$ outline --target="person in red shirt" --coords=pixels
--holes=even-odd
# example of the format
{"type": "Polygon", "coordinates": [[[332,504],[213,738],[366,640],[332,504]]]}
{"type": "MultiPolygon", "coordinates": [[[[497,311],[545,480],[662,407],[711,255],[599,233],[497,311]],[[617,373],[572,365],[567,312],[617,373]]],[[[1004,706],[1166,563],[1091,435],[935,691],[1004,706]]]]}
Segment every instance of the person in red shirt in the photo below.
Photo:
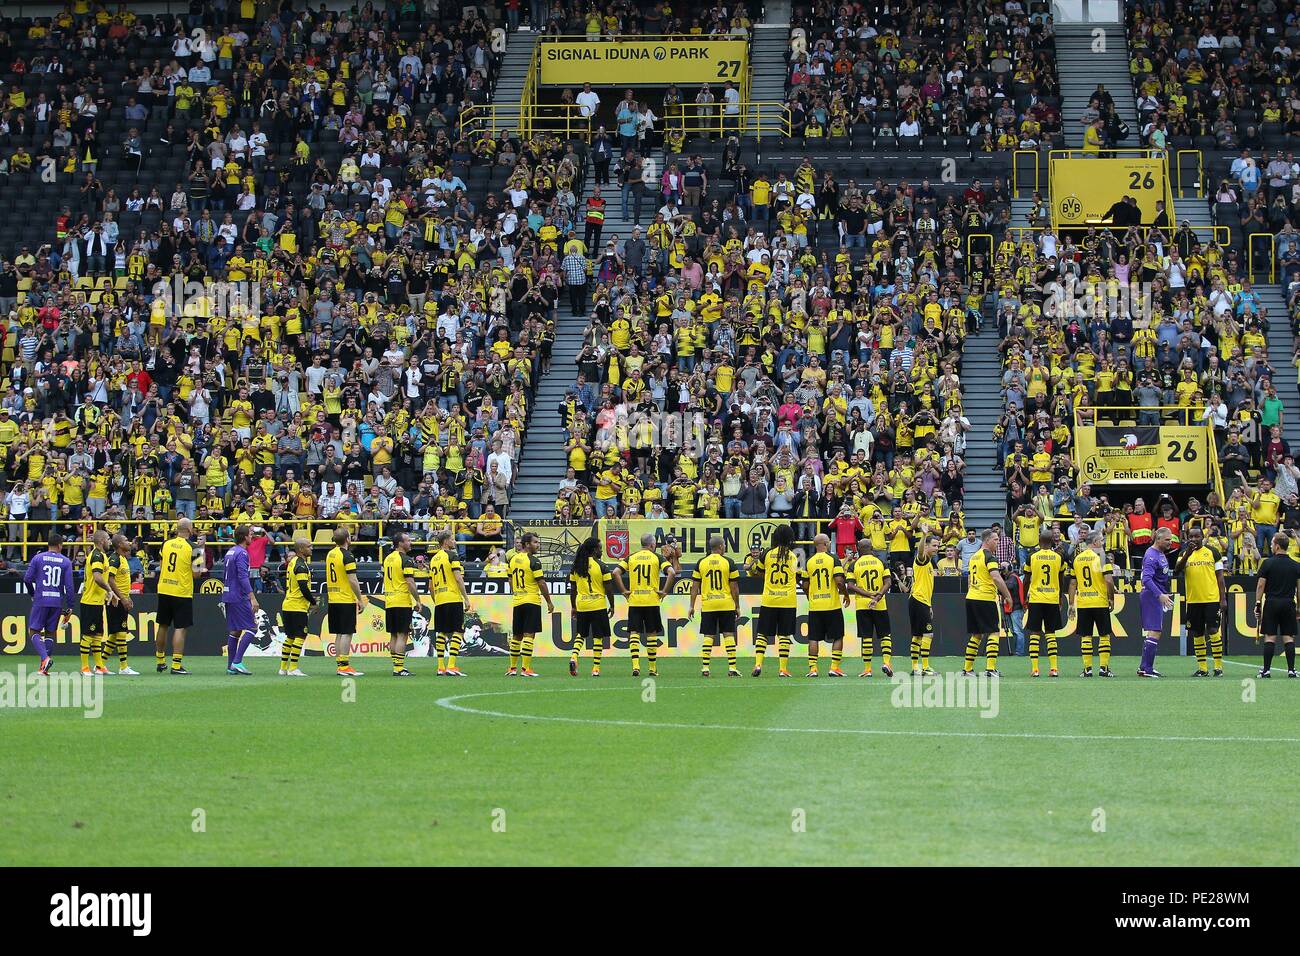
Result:
{"type": "Polygon", "coordinates": [[[840,513],[831,523],[831,527],[835,548],[836,557],[842,560],[850,549],[854,547],[859,536],[863,531],[863,525],[848,503],[842,506],[840,513]]]}

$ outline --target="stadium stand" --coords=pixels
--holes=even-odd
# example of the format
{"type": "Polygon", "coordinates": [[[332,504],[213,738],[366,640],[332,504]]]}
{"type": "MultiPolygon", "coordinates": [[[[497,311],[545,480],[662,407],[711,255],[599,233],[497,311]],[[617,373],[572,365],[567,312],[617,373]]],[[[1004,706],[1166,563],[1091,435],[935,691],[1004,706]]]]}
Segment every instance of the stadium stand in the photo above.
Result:
{"type": "MultiPolygon", "coordinates": [[[[916,533],[932,528],[953,548],[994,520],[1009,528],[1009,562],[1052,522],[1071,540],[1098,521],[1127,552],[1127,514],[1081,482],[1071,448],[1076,422],[1146,423],[1149,408],[1165,420],[1221,420],[1226,501],[1177,502],[1180,522],[1212,520],[1237,566],[1248,568],[1258,528],[1300,523],[1292,444],[1300,438],[1279,365],[1292,360],[1300,294],[1300,165],[1293,160],[1295,3],[1254,14],[1153,2],[1127,4],[1127,38],[1109,56],[1130,65],[1133,99],[1057,73],[1058,35],[1048,2],[798,5],[778,27],[756,3],[671,13],[662,5],[388,3],[347,12],[229,2],[176,18],[87,3],[50,18],[0,20],[0,310],[9,316],[1,363],[9,381],[0,412],[9,559],[21,559],[49,521],[71,533],[93,516],[140,539],[142,560],[176,516],[193,516],[218,544],[237,520],[263,527],[275,543],[346,520],[372,557],[392,530],[455,527],[471,560],[509,538],[508,518],[791,517],[808,530],[838,519],[865,528],[880,551],[910,552],[916,533]],[[580,130],[516,129],[482,117],[522,96],[538,37],[667,34],[752,37],[755,91],[780,95],[776,126],[733,85],[630,89],[580,130]],[[1037,161],[1053,148],[1116,149],[1130,126],[1178,172],[1177,206],[1155,230],[1113,224],[1066,236],[1053,233],[1037,161]],[[1087,313],[1083,293],[1152,283],[1152,323],[1116,304],[1087,313]],[[1276,483],[1280,513],[1258,510],[1259,478],[1276,483]],[[1018,163],[1033,159],[1033,190],[1018,163]]],[[[1072,24],[1060,62],[1077,62],[1080,28],[1072,24]]],[[[560,107],[578,110],[592,90],[561,91],[560,107]]]]}

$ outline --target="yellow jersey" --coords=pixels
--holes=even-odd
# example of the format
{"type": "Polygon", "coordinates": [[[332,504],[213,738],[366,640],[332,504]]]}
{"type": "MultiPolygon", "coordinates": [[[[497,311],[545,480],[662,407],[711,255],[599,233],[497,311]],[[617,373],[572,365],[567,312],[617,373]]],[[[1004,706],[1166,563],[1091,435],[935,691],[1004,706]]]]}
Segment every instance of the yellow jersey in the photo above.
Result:
{"type": "Polygon", "coordinates": [[[1080,608],[1100,608],[1109,607],[1109,590],[1105,581],[1105,577],[1114,573],[1114,567],[1101,555],[1089,548],[1085,548],[1074,559],[1072,573],[1075,581],[1076,593],[1076,606],[1080,608]]]}
{"type": "Polygon", "coordinates": [[[796,584],[798,575],[796,555],[791,550],[783,561],[776,548],[771,548],[765,554],[762,561],[764,576],[762,606],[774,608],[793,608],[797,606],[796,584]]]}
{"type": "Polygon", "coordinates": [[[508,566],[512,592],[512,606],[531,605],[540,606],[542,602],[539,582],[543,577],[541,562],[535,556],[519,550],[511,556],[508,566]]]}
{"type": "Polygon", "coordinates": [[[811,556],[807,561],[803,575],[810,611],[836,611],[842,607],[842,583],[844,576],[844,570],[830,552],[819,552],[811,556]]]}
{"type": "Polygon", "coordinates": [[[111,572],[112,580],[121,594],[129,595],[131,589],[132,575],[127,557],[120,554],[112,554],[107,561],[111,572]]]}
{"type": "Polygon", "coordinates": [[[888,572],[883,562],[873,554],[866,554],[857,558],[852,567],[852,574],[855,584],[863,590],[874,593],[879,590],[882,594],[875,600],[870,602],[865,595],[855,595],[855,609],[860,610],[884,610],[886,606],[883,588],[888,572]]]}
{"type": "Polygon", "coordinates": [[[653,550],[641,549],[629,557],[625,565],[629,578],[628,582],[629,593],[628,600],[629,606],[658,606],[661,601],[659,590],[662,570],[662,562],[660,556],[653,550]]]}
{"type": "Polygon", "coordinates": [[[1221,596],[1218,579],[1218,572],[1224,569],[1221,555],[1214,548],[1203,546],[1198,549],[1190,552],[1184,565],[1184,581],[1187,604],[1216,604],[1220,602],[1221,596]]]}
{"type": "Polygon", "coordinates": [[[612,570],[593,558],[589,558],[584,574],[577,567],[569,574],[571,602],[574,610],[578,612],[604,612],[609,608],[606,582],[612,582],[612,570]]]}
{"type": "Polygon", "coordinates": [[[157,594],[188,598],[193,596],[194,582],[192,565],[194,558],[193,548],[188,540],[174,536],[162,545],[157,594]]]}
{"type": "Polygon", "coordinates": [[[966,597],[970,600],[997,601],[998,593],[992,578],[992,571],[997,569],[997,563],[985,548],[980,548],[971,558],[969,562],[969,579],[966,597]]]}
{"type": "Polygon", "coordinates": [[[357,566],[355,559],[347,549],[335,545],[327,554],[326,563],[327,604],[353,604],[358,602],[360,596],[354,593],[348,575],[356,572],[357,566]]]}
{"type": "Polygon", "coordinates": [[[732,582],[738,580],[739,573],[732,561],[726,555],[711,553],[699,561],[694,572],[694,579],[698,582],[701,610],[706,612],[738,610],[731,589],[732,582]]]}
{"type": "Polygon", "coordinates": [[[433,591],[434,606],[453,604],[464,605],[465,601],[456,575],[463,572],[463,566],[457,553],[438,549],[430,558],[429,569],[430,585],[433,591]]]}
{"type": "Polygon", "coordinates": [[[1028,580],[1028,585],[1026,597],[1028,603],[1046,604],[1059,606],[1061,595],[1061,581],[1064,568],[1064,562],[1060,554],[1051,549],[1041,548],[1033,553],[1023,568],[1028,580]]]}
{"type": "Polygon", "coordinates": [[[92,606],[103,606],[107,599],[107,591],[94,581],[94,576],[96,572],[103,574],[107,583],[108,568],[106,554],[98,549],[92,548],[87,554],[85,564],[85,574],[80,599],[82,604],[92,606]]]}
{"type": "Polygon", "coordinates": [[[310,593],[310,568],[308,563],[295,554],[291,554],[288,560],[285,575],[285,595],[282,605],[282,611],[307,612],[312,606],[306,595],[310,593]]]}
{"type": "Polygon", "coordinates": [[[932,605],[934,588],[935,566],[934,557],[923,561],[919,556],[914,558],[913,565],[913,578],[911,592],[911,598],[928,607],[932,605]]]}
{"type": "Polygon", "coordinates": [[[408,554],[403,553],[395,548],[385,558],[382,564],[382,572],[385,604],[386,608],[414,608],[414,594],[410,583],[407,579],[407,573],[414,574],[414,565],[408,554]]]}

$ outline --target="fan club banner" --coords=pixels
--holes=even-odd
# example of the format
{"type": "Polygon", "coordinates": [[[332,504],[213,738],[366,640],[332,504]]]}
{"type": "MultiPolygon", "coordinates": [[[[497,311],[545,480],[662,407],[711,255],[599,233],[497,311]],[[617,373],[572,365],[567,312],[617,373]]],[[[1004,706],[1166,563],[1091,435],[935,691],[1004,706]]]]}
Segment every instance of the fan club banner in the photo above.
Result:
{"type": "Polygon", "coordinates": [[[602,519],[599,525],[606,556],[609,561],[624,561],[639,548],[642,535],[653,534],[657,547],[672,542],[681,549],[681,562],[692,566],[708,554],[708,542],[715,534],[722,538],[725,554],[734,562],[741,564],[752,550],[767,548],[776,526],[787,522],[768,519],[738,519],[710,521],[706,519],[661,520],[639,519],[626,520],[602,519]]]}
{"type": "MultiPolygon", "coordinates": [[[[500,656],[507,653],[512,617],[512,601],[506,581],[491,579],[467,581],[471,594],[466,620],[464,653],[468,656],[500,656]]],[[[702,645],[694,623],[688,616],[689,598],[685,580],[661,604],[665,656],[698,656],[702,645]]],[[[1253,654],[1258,641],[1253,609],[1253,580],[1233,579],[1225,628],[1229,653],[1253,654]]],[[[195,625],[187,631],[186,652],[192,655],[222,655],[225,649],[224,615],[218,597],[201,595],[195,598],[195,625]]],[[[934,599],[935,637],[934,654],[960,655],[966,642],[964,599],[960,593],[936,592],[934,599]]],[[[538,655],[566,655],[572,647],[570,606],[564,583],[552,581],[556,612],[543,617],[543,631],[536,646],[538,655]]],[[[0,595],[0,650],[9,656],[28,652],[27,625],[30,598],[19,593],[0,595]]],[[[280,613],[282,594],[260,594],[261,611],[256,615],[257,633],[247,656],[278,658],[284,637],[280,613]]],[[[1116,654],[1138,654],[1142,645],[1136,593],[1116,593],[1112,616],[1116,654]]],[[[351,651],[364,657],[388,654],[382,599],[375,599],[360,615],[351,651]]],[[[151,655],[157,630],[155,595],[137,595],[129,620],[133,654],[151,655]]],[[[906,594],[889,594],[886,599],[894,634],[894,654],[906,655],[909,637],[906,594]]],[[[432,607],[427,595],[413,618],[411,657],[430,657],[432,607]]],[[[320,607],[311,614],[306,654],[333,656],[334,641],[320,607]]],[[[757,593],[742,593],[738,633],[742,648],[750,648],[761,598],[757,593]]],[[[614,650],[627,648],[627,602],[618,600],[611,618],[614,650]]],[[[75,654],[81,632],[77,616],[59,634],[55,655],[75,654]]],[[[1183,632],[1182,603],[1165,617],[1165,637],[1183,632]]],[[[1062,654],[1078,654],[1072,620],[1060,634],[1062,654]]],[[[845,609],[848,653],[858,650],[853,609],[845,609]]],[[[803,643],[807,615],[799,614],[797,641],[803,643]]],[[[1010,622],[1003,618],[1004,649],[1010,649],[1010,622]]],[[[754,582],[743,581],[746,590],[752,591],[754,582]]]]}
{"type": "Polygon", "coordinates": [[[1076,446],[1083,476],[1092,484],[1123,484],[1152,483],[1207,485],[1211,479],[1211,456],[1208,427],[1200,426],[1134,426],[1130,427],[1080,426],[1076,430],[1076,446]]]}

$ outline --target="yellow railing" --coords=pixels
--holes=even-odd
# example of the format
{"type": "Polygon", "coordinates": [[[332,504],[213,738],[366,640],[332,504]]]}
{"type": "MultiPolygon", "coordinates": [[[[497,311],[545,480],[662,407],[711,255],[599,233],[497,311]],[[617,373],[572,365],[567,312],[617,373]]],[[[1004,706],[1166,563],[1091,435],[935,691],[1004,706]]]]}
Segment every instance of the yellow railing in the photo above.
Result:
{"type": "Polygon", "coordinates": [[[680,129],[686,136],[723,136],[735,134],[759,137],[791,135],[790,114],[785,104],[777,101],[747,101],[742,99],[735,114],[726,114],[723,102],[712,104],[682,103],[663,119],[664,130],[680,129]]]}
{"type": "Polygon", "coordinates": [[[1040,190],[1040,155],[1038,150],[1017,149],[1013,151],[1012,174],[1012,196],[1019,198],[1020,194],[1020,188],[1018,182],[1019,165],[1018,158],[1022,154],[1031,156],[1033,159],[1034,175],[1031,193],[1040,190]]]}
{"type": "Polygon", "coordinates": [[[1272,234],[1258,233],[1247,236],[1248,269],[1252,278],[1257,274],[1254,263],[1255,248],[1258,241],[1267,240],[1269,250],[1268,273],[1270,283],[1276,282],[1277,245],[1276,236],[1272,234]]]}
{"type": "Polygon", "coordinates": [[[1205,194],[1205,186],[1203,166],[1203,155],[1201,151],[1196,149],[1181,149],[1176,151],[1175,162],[1175,179],[1178,196],[1182,198],[1183,190],[1181,177],[1182,167],[1182,157],[1186,154],[1194,155],[1196,161],[1197,173],[1195,198],[1203,198],[1205,194]]]}
{"type": "Polygon", "coordinates": [[[987,241],[988,247],[988,259],[992,260],[995,247],[993,234],[988,233],[972,233],[967,235],[966,240],[966,262],[970,263],[972,252],[972,240],[979,238],[987,241]]]}
{"type": "Polygon", "coordinates": [[[1217,494],[1220,502],[1227,502],[1220,464],[1220,457],[1215,438],[1212,432],[1209,439],[1214,452],[1211,456],[1211,480],[1213,489],[1217,494]]]}
{"type": "Polygon", "coordinates": [[[1204,403],[1190,406],[1166,405],[1144,407],[1140,406],[1105,406],[1089,405],[1087,411],[1092,413],[1092,422],[1082,422],[1079,417],[1079,408],[1072,411],[1074,427],[1096,425],[1103,414],[1109,417],[1122,412],[1124,417],[1136,420],[1138,413],[1155,412],[1159,415],[1159,424],[1165,425],[1196,426],[1204,423],[1203,417],[1205,409],[1204,403]]]}
{"type": "Polygon", "coordinates": [[[566,139],[590,139],[592,128],[591,117],[583,115],[582,107],[575,104],[534,104],[526,108],[522,104],[503,103],[470,106],[461,111],[459,120],[463,136],[472,139],[485,133],[495,138],[502,132],[517,133],[525,140],[538,133],[561,135],[566,139]]]}
{"type": "Polygon", "coordinates": [[[520,117],[526,121],[519,131],[524,140],[531,138],[532,132],[527,122],[531,117],[533,108],[536,104],[538,84],[540,73],[540,47],[535,45],[521,93],[520,104],[520,117]]]}
{"type": "MultiPolygon", "coordinates": [[[[397,523],[407,529],[428,529],[450,527],[458,533],[471,532],[479,523],[479,519],[431,518],[410,519],[396,522],[384,519],[369,520],[359,517],[341,522],[333,519],[286,517],[282,519],[265,518],[257,522],[238,522],[226,517],[215,519],[193,518],[194,539],[207,534],[205,545],[221,551],[234,545],[233,539],[217,537],[218,529],[232,528],[241,523],[265,528],[274,535],[284,533],[289,537],[278,544],[285,545],[296,539],[308,538],[317,547],[332,546],[332,531],[341,525],[352,529],[352,546],[380,546],[388,540],[386,529],[397,523]],[[376,537],[357,537],[360,527],[372,525],[376,528],[376,537]]],[[[8,520],[0,537],[0,544],[20,548],[24,560],[47,546],[50,530],[75,526],[76,536],[65,536],[64,549],[86,548],[97,530],[129,533],[142,530],[158,536],[142,538],[142,543],[149,548],[158,549],[175,527],[177,517],[169,516],[152,519],[83,519],[78,521],[41,519],[8,520]],[[12,536],[16,529],[19,537],[12,536]]],[[[500,537],[469,542],[477,546],[504,546],[514,538],[514,523],[498,515],[497,520],[501,527],[500,537]]]]}

